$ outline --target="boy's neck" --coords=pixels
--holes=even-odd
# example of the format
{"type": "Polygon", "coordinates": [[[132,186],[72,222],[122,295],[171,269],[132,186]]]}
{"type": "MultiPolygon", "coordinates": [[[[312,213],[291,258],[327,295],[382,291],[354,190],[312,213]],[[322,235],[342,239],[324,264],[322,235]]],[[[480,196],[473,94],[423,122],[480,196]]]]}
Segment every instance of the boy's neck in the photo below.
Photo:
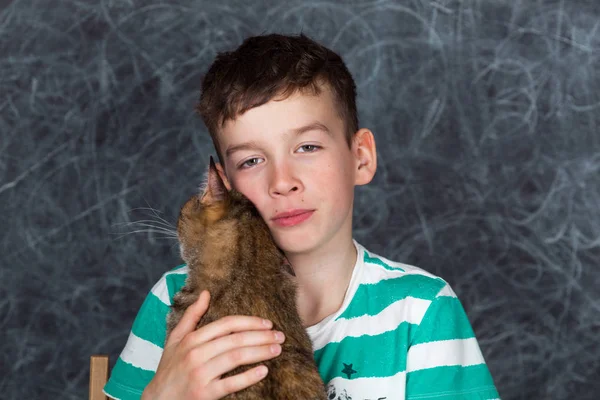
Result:
{"type": "Polygon", "coordinates": [[[351,237],[344,238],[337,243],[331,242],[308,254],[289,254],[288,259],[293,267],[297,286],[297,305],[299,313],[305,327],[314,325],[321,321],[328,316],[336,312],[341,306],[352,275],[357,258],[356,248],[351,237]]]}

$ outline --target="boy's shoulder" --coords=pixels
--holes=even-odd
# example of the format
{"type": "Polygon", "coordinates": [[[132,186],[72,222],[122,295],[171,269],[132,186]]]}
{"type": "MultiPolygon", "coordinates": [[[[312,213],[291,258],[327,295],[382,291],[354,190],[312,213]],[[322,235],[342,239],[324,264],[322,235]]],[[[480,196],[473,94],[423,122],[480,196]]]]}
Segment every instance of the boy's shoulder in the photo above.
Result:
{"type": "MultiPolygon", "coordinates": [[[[357,283],[363,287],[367,287],[379,291],[390,291],[400,295],[414,297],[425,300],[432,300],[438,296],[455,296],[447,282],[442,278],[422,268],[402,262],[394,261],[370,251],[356,241],[354,241],[359,256],[358,264],[362,267],[357,283]]],[[[170,306],[174,295],[184,286],[189,273],[189,269],[186,264],[181,264],[164,273],[152,289],[152,293],[166,305],[170,306]]]]}
{"type": "Polygon", "coordinates": [[[175,294],[184,286],[190,270],[186,264],[181,264],[164,273],[163,274],[151,290],[152,294],[158,298],[163,303],[168,306],[172,305],[172,300],[175,294]]]}
{"type": "Polygon", "coordinates": [[[390,290],[405,296],[415,297],[428,300],[432,300],[437,296],[446,294],[450,295],[451,290],[447,282],[442,278],[422,268],[413,265],[391,260],[368,250],[360,244],[356,243],[360,258],[362,252],[362,259],[363,269],[360,281],[360,285],[372,285],[379,287],[383,290],[390,290]]]}
{"type": "Polygon", "coordinates": [[[355,241],[359,257],[343,304],[339,312],[335,317],[336,320],[356,320],[365,319],[364,323],[378,321],[373,326],[385,327],[385,329],[395,328],[399,323],[406,322],[413,323],[418,325],[434,302],[451,298],[456,301],[456,296],[445,280],[421,268],[404,263],[394,261],[369,251],[355,241]]]}

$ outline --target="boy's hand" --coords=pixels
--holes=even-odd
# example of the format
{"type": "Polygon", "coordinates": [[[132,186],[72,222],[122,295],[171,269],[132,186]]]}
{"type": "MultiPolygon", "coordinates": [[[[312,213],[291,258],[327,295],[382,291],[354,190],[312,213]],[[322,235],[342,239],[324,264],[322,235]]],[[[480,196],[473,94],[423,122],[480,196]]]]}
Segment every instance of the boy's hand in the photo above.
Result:
{"type": "Polygon", "coordinates": [[[271,330],[272,323],[257,317],[243,316],[233,316],[222,318],[196,330],[197,323],[207,310],[210,296],[205,290],[196,302],[186,310],[182,318],[167,339],[163,353],[155,375],[142,394],[142,400],[175,399],[188,400],[215,400],[255,384],[266,376],[268,370],[263,364],[240,374],[222,379],[219,377],[239,366],[267,360],[276,357],[281,351],[280,343],[284,340],[282,333],[271,330]]]}

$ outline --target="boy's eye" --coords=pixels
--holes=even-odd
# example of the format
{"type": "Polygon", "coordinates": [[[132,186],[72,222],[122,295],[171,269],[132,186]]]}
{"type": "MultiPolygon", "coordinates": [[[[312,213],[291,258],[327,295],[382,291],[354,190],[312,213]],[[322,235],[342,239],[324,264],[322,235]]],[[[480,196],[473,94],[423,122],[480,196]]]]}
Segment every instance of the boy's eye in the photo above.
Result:
{"type": "Polygon", "coordinates": [[[299,150],[301,149],[305,150],[300,152],[313,152],[321,148],[320,146],[309,144],[305,145],[300,146],[299,150]]]}
{"type": "Polygon", "coordinates": [[[258,164],[261,162],[261,159],[256,157],[247,160],[241,164],[239,168],[248,168],[258,164]]]}

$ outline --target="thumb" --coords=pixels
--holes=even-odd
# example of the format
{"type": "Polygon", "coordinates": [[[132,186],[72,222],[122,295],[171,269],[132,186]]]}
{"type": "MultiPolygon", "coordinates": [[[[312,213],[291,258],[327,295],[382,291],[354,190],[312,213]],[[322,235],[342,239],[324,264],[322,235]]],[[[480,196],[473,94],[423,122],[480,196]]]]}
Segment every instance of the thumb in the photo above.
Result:
{"type": "Polygon", "coordinates": [[[172,331],[165,345],[180,341],[189,333],[194,331],[201,317],[204,315],[208,308],[210,299],[209,291],[203,290],[196,301],[188,307],[181,319],[172,331]]]}

